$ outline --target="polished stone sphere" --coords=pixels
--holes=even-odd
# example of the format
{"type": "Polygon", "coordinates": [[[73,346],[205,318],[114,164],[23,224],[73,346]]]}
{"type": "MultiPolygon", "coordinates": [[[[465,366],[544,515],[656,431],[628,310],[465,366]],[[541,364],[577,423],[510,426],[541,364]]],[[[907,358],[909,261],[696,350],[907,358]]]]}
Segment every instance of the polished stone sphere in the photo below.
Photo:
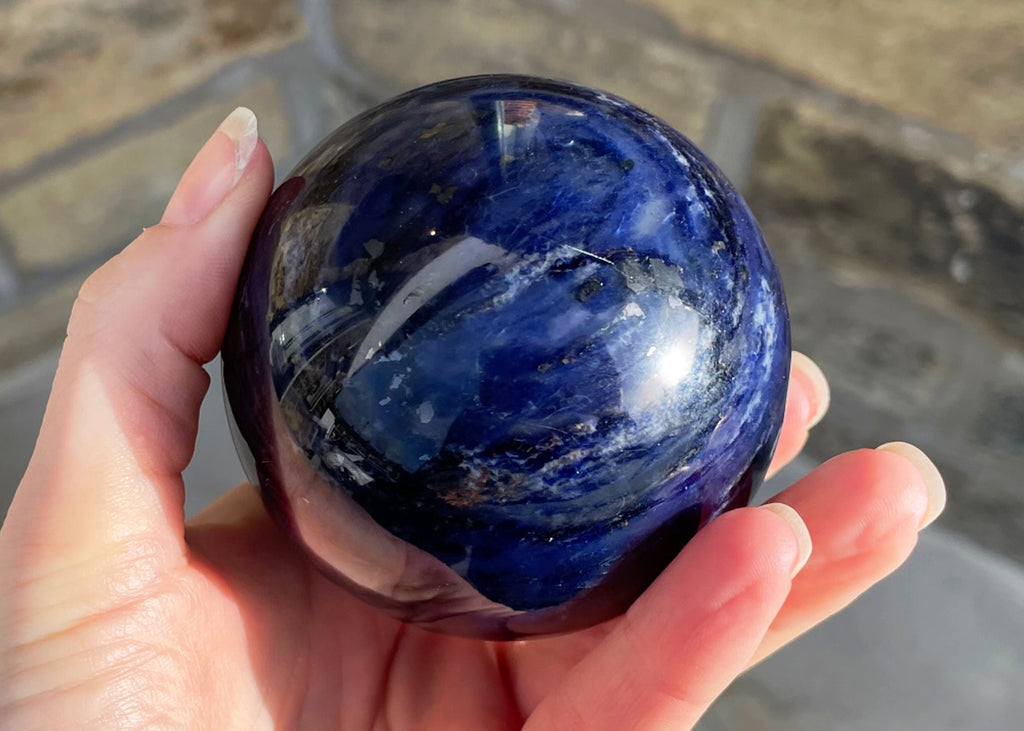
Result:
{"type": "Polygon", "coordinates": [[[397,617],[445,632],[497,639],[571,631],[621,614],[701,527],[724,510],[745,504],[766,470],[782,421],[790,354],[788,317],[776,269],[750,212],[724,176],[690,141],[658,119],[615,97],[576,85],[520,76],[484,76],[442,82],[404,94],[352,119],[318,145],[276,190],[254,234],[223,349],[225,385],[240,451],[272,514],[326,575],[397,617]]]}

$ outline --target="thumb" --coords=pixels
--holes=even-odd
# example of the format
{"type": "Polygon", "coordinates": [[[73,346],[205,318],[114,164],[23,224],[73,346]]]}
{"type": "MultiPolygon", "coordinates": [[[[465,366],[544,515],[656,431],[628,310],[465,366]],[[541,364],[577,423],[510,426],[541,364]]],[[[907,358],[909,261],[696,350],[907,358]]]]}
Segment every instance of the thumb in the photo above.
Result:
{"type": "Polygon", "coordinates": [[[191,163],[158,225],[148,229],[86,281],[74,306],[60,362],[36,448],[0,536],[1,554],[9,561],[14,546],[22,553],[21,560],[45,566],[47,556],[77,559],[115,553],[128,542],[144,544],[162,555],[183,555],[183,487],[180,473],[192,457],[199,407],[209,383],[202,365],[214,357],[222,339],[239,273],[252,232],[269,195],[273,176],[270,155],[258,138],[256,119],[251,110],[240,108],[229,115],[191,163]]]}

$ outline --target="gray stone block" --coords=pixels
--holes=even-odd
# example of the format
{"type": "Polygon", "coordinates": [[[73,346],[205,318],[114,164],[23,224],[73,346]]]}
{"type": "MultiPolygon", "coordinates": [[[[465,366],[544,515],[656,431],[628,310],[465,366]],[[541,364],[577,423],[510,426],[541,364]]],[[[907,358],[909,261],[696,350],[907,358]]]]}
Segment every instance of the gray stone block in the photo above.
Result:
{"type": "Polygon", "coordinates": [[[846,450],[900,439],[916,443],[932,456],[947,481],[950,503],[942,524],[993,550],[1024,560],[1024,496],[1019,477],[1024,471],[1024,236],[1024,207],[1016,202],[1011,186],[1003,190],[971,178],[962,166],[936,158],[923,159],[880,138],[869,121],[819,108],[775,106],[763,116],[751,167],[748,198],[777,257],[790,306],[795,346],[820,362],[834,389],[831,412],[813,432],[806,451],[818,460],[846,450]]]}
{"type": "Polygon", "coordinates": [[[658,115],[698,141],[705,135],[710,111],[717,94],[718,69],[699,54],[650,31],[649,23],[659,20],[656,15],[639,8],[605,0],[583,3],[526,2],[511,0],[482,0],[454,3],[437,0],[395,0],[388,2],[337,0],[333,2],[337,42],[364,71],[400,90],[452,77],[484,73],[513,72],[560,78],[594,86],[620,95],[658,115]]]}
{"type": "Polygon", "coordinates": [[[923,158],[874,134],[869,124],[817,107],[779,103],[763,112],[747,197],[758,215],[805,229],[814,252],[833,267],[848,267],[883,275],[894,283],[910,282],[947,306],[956,306],[972,314],[993,329],[1024,342],[1024,193],[1009,185],[996,187],[992,181],[964,174],[963,168],[936,157],[923,158]]]}
{"type": "Polygon", "coordinates": [[[204,3],[181,0],[131,0],[122,3],[103,0],[72,0],[56,3],[45,0],[11,0],[0,15],[0,150],[0,184],[5,173],[23,170],[60,147],[117,126],[120,122],[188,90],[230,62],[286,45],[304,32],[296,0],[208,0],[204,3]]]}
{"type": "Polygon", "coordinates": [[[152,132],[125,137],[81,160],[57,169],[0,196],[0,225],[7,231],[16,264],[29,276],[53,267],[67,268],[103,253],[119,250],[145,226],[156,222],[188,163],[220,122],[238,104],[252,105],[260,117],[262,138],[281,154],[290,155],[288,125],[279,90],[272,79],[265,79],[242,88],[220,100],[191,108],[182,102],[179,114],[152,132]]]}
{"type": "Polygon", "coordinates": [[[1019,692],[1024,678],[1024,571],[972,546],[943,531],[932,529],[923,534],[917,549],[906,565],[847,608],[741,677],[722,695],[698,727],[702,731],[966,731],[1017,731],[1024,716],[1024,696],[1019,692]]]}

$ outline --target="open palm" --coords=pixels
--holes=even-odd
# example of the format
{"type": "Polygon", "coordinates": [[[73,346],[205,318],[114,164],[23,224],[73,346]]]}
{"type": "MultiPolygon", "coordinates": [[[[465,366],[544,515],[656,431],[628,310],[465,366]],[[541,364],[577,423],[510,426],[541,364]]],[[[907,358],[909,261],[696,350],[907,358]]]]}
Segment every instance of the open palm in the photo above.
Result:
{"type": "MultiPolygon", "coordinates": [[[[733,510],[705,527],[625,616],[586,631],[541,640],[495,643],[439,635],[399,622],[360,602],[319,575],[268,519],[252,486],[238,486],[186,525],[181,474],[194,448],[199,406],[209,381],[202,367],[218,350],[247,242],[272,187],[272,163],[248,110],[235,111],[189,166],[159,225],[152,227],[89,279],[76,304],[38,445],[0,534],[0,728],[187,728],[578,729],[689,729],[718,694],[745,668],[845,605],[900,564],[914,547],[918,530],[942,511],[942,480],[923,453],[901,443],[837,456],[778,497],[774,507],[733,510]]],[[[813,363],[797,355],[775,469],[795,455],[827,404],[827,387],[813,363]]]]}

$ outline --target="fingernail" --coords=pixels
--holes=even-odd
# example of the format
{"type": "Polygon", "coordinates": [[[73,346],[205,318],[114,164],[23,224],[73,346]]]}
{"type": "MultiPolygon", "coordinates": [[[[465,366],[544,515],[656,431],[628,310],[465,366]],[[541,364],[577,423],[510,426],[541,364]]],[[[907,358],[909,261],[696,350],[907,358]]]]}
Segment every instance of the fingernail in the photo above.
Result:
{"type": "Polygon", "coordinates": [[[797,540],[798,546],[798,555],[791,572],[791,576],[795,577],[803,568],[811,555],[812,547],[811,537],[805,523],[795,509],[783,503],[766,503],[760,508],[774,513],[785,520],[789,525],[797,540]]]}
{"type": "Polygon", "coordinates": [[[921,530],[932,523],[943,511],[947,498],[947,494],[943,479],[938,469],[922,450],[913,445],[903,442],[890,442],[877,447],[878,450],[890,452],[900,455],[912,463],[921,475],[926,486],[928,495],[928,506],[920,526],[921,530]]]}
{"type": "Polygon", "coordinates": [[[830,390],[827,379],[817,364],[809,357],[798,351],[793,351],[791,356],[792,366],[798,369],[810,380],[814,394],[814,401],[812,413],[807,426],[811,428],[818,424],[827,412],[830,404],[830,390]]]}
{"type": "Polygon", "coordinates": [[[235,172],[233,184],[239,180],[248,164],[255,149],[258,137],[258,121],[252,110],[246,107],[239,106],[225,118],[218,128],[218,131],[223,133],[233,142],[235,151],[235,172]]]}
{"type": "Polygon", "coordinates": [[[196,155],[183,175],[161,218],[161,223],[175,225],[191,225],[201,220],[219,205],[238,182],[252,158],[257,145],[258,133],[256,117],[251,110],[239,106],[222,122],[196,155]],[[233,148],[233,161],[229,157],[223,137],[227,137],[233,148]]]}

